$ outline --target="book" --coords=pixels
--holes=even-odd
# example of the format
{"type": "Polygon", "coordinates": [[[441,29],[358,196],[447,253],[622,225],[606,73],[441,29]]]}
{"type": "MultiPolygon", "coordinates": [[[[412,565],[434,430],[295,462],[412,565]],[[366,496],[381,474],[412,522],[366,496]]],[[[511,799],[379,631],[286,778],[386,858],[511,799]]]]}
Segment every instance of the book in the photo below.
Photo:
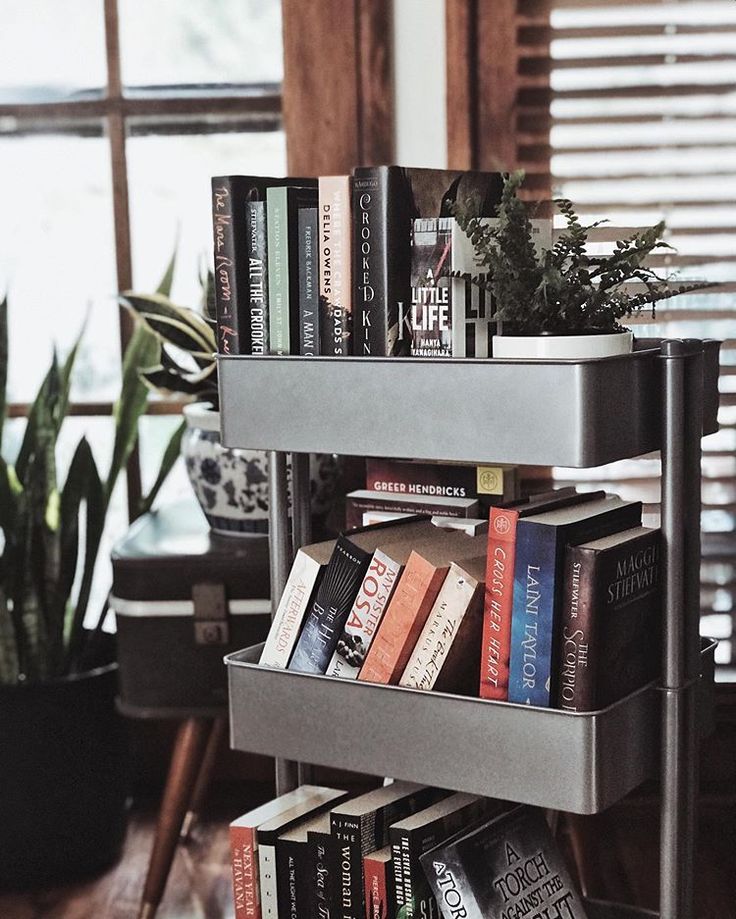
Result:
{"type": "Polygon", "coordinates": [[[447,575],[400,679],[400,685],[423,690],[434,690],[475,696],[479,684],[485,563],[485,555],[474,559],[466,559],[460,564],[452,562],[447,575]]]}
{"type": "Polygon", "coordinates": [[[503,805],[496,800],[463,793],[452,794],[427,808],[392,824],[389,834],[391,844],[395,895],[397,914],[403,910],[404,919],[411,919],[415,916],[425,919],[434,919],[439,916],[438,906],[420,863],[420,857],[468,824],[496,813],[503,805]]]}
{"type": "Polygon", "coordinates": [[[288,667],[292,652],[318,585],[335,547],[335,541],[332,540],[300,548],[297,552],[282,595],[272,621],[259,661],[260,665],[284,669],[288,667]]]}
{"type": "Polygon", "coordinates": [[[418,217],[452,217],[451,206],[456,202],[469,203],[474,215],[494,215],[501,199],[502,177],[500,173],[488,173],[389,166],[357,167],[353,174],[355,281],[356,314],[355,323],[355,354],[362,356],[384,356],[409,354],[411,335],[407,322],[411,309],[411,221],[418,217]]]}
{"type": "Polygon", "coordinates": [[[432,544],[410,554],[398,584],[390,600],[358,676],[358,680],[396,685],[402,675],[447,574],[451,562],[479,556],[485,551],[485,534],[469,536],[460,531],[447,529],[432,544]]]}
{"type": "Polygon", "coordinates": [[[539,495],[514,508],[492,508],[490,512],[483,622],[481,674],[479,694],[481,698],[504,701],[508,699],[509,670],[517,524],[520,518],[553,509],[602,498],[605,493],[601,491],[578,494],[575,489],[568,488],[539,495]]]}
{"type": "Polygon", "coordinates": [[[267,346],[267,296],[265,252],[265,200],[267,187],[294,183],[304,186],[315,186],[315,179],[291,179],[257,176],[228,175],[213,177],[211,181],[214,248],[214,281],[218,352],[224,354],[264,353],[267,346]]]}
{"type": "Polygon", "coordinates": [[[362,919],[365,914],[365,896],[363,866],[363,856],[388,844],[389,840],[389,828],[393,823],[426,806],[447,793],[433,788],[412,783],[397,781],[338,805],[331,810],[331,832],[337,841],[337,852],[339,868],[339,881],[337,885],[337,915],[342,919],[362,919]]]}
{"type": "Polygon", "coordinates": [[[287,669],[309,673],[324,673],[330,662],[374,552],[381,544],[390,540],[410,539],[425,528],[425,521],[414,518],[371,527],[340,536],[336,542],[313,599],[310,604],[301,632],[298,637],[287,669]]]}
{"type": "MultiPolygon", "coordinates": [[[[482,532],[487,532],[488,526],[488,520],[481,518],[455,518],[439,515],[430,515],[432,524],[440,528],[461,530],[469,535],[476,535],[482,532]]],[[[412,515],[405,513],[400,513],[388,511],[364,511],[361,518],[362,526],[368,526],[389,521],[403,519],[412,515]]]]}
{"type": "Polygon", "coordinates": [[[363,873],[365,897],[365,919],[388,919],[395,916],[395,902],[393,896],[392,886],[393,876],[391,858],[391,846],[387,845],[368,854],[363,859],[363,873]]]}
{"type": "Polygon", "coordinates": [[[298,209],[316,206],[317,194],[316,189],[289,185],[266,188],[268,254],[269,338],[269,352],[280,356],[298,352],[299,333],[299,248],[298,209]]]}
{"type": "Polygon", "coordinates": [[[337,855],[338,848],[337,841],[330,831],[330,816],[326,814],[326,825],[318,830],[308,830],[308,851],[307,856],[310,875],[311,894],[308,914],[311,919],[334,919],[337,915],[335,885],[338,874],[337,855]]]}
{"type": "Polygon", "coordinates": [[[514,580],[509,687],[508,701],[548,707],[555,698],[556,687],[551,684],[557,672],[553,658],[557,651],[555,640],[558,629],[565,547],[590,540],[641,524],[641,502],[625,502],[615,495],[608,495],[601,499],[522,518],[518,520],[514,580]]]}
{"type": "Polygon", "coordinates": [[[258,826],[258,861],[261,914],[262,919],[279,919],[278,883],[278,868],[276,860],[276,845],[278,837],[298,823],[308,818],[319,814],[346,797],[346,792],[328,787],[318,787],[310,796],[299,802],[286,811],[281,812],[258,826]]]}
{"type": "Polygon", "coordinates": [[[419,550],[441,537],[441,533],[428,518],[422,518],[414,526],[400,528],[397,532],[400,541],[377,546],[342,632],[325,675],[351,679],[356,679],[362,666],[375,634],[405,565],[412,551],[419,550]]]}
{"type": "Polygon", "coordinates": [[[298,234],[299,316],[299,353],[303,356],[314,356],[320,353],[319,344],[319,248],[318,209],[314,207],[298,207],[298,234]]]}
{"type": "Polygon", "coordinates": [[[453,218],[446,217],[416,218],[412,221],[411,238],[411,307],[409,318],[411,337],[410,352],[412,356],[427,357],[452,357],[452,321],[450,297],[452,280],[449,276],[453,218]]]}
{"type": "Polygon", "coordinates": [[[352,248],[351,211],[351,176],[328,176],[319,178],[319,250],[320,282],[319,289],[321,353],[333,356],[345,356],[352,353],[353,316],[352,301],[352,275],[351,252],[352,248]]]}
{"type": "Polygon", "coordinates": [[[304,785],[250,811],[230,823],[229,828],[229,836],[233,881],[233,889],[236,919],[261,919],[261,907],[259,881],[258,840],[258,826],[277,819],[295,807],[316,798],[320,799],[324,795],[325,789],[316,786],[304,785]]]}
{"type": "Polygon", "coordinates": [[[519,806],[424,853],[420,861],[444,919],[510,919],[516,917],[547,919],[585,919],[586,913],[541,811],[525,806],[519,806]]]}
{"type": "Polygon", "coordinates": [[[557,697],[557,707],[570,711],[593,711],[606,707],[656,678],[659,671],[661,618],[660,569],[661,530],[638,527],[568,548],[565,555],[557,697]]]}
{"type": "Polygon", "coordinates": [[[427,516],[436,515],[462,517],[478,517],[480,509],[478,500],[469,498],[431,497],[411,494],[393,495],[378,491],[360,489],[348,493],[345,504],[346,514],[346,527],[350,529],[361,525],[363,514],[369,511],[382,511],[394,514],[423,514],[427,516]]]}
{"type": "Polygon", "coordinates": [[[432,498],[436,497],[477,499],[486,499],[490,502],[507,502],[518,498],[518,467],[498,464],[467,465],[456,463],[437,463],[367,457],[366,462],[366,489],[402,498],[408,495],[413,495],[432,498]]]}
{"type": "Polygon", "coordinates": [[[277,891],[279,915],[283,919],[306,919],[312,909],[313,897],[313,876],[309,837],[313,833],[327,834],[331,825],[329,812],[324,812],[300,822],[280,835],[276,841],[277,891]]]}

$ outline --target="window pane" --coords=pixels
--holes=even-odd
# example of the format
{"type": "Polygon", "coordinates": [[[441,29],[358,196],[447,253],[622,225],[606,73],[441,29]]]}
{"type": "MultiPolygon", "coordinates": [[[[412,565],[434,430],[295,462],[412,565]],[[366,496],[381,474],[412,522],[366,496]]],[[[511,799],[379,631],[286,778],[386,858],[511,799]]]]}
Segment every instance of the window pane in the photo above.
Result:
{"type": "Polygon", "coordinates": [[[129,138],[127,145],[134,279],[137,289],[155,290],[176,243],[178,232],[178,267],[172,292],[173,299],[185,305],[198,305],[200,300],[198,269],[204,258],[208,265],[212,255],[212,236],[210,179],[212,175],[236,173],[284,175],[286,167],[285,137],[281,130],[240,134],[137,136],[129,138]]]}
{"type": "Polygon", "coordinates": [[[0,29],[0,103],[45,101],[66,98],[82,90],[98,90],[106,83],[105,44],[102,0],[64,0],[60,2],[45,0],[2,0],[2,25],[0,29]]]}
{"type": "Polygon", "coordinates": [[[192,84],[237,84],[278,83],[282,80],[283,65],[280,0],[189,0],[146,0],[119,0],[123,83],[128,87],[192,84]]]}
{"type": "MultiPolygon", "coordinates": [[[[144,494],[148,494],[157,477],[164,452],[171,436],[183,420],[179,414],[174,416],[143,416],[139,424],[139,443],[142,485],[144,494]]],[[[168,476],[155,505],[168,504],[176,501],[185,500],[192,502],[196,500],[181,457],[168,476]]]]}
{"type": "Polygon", "coordinates": [[[115,301],[115,254],[108,142],[102,137],[46,136],[11,137],[0,136],[0,288],[8,293],[10,330],[9,400],[22,402],[31,401],[48,366],[53,342],[65,352],[78,334],[88,313],[87,326],[75,376],[74,399],[94,401],[113,398],[119,385],[118,317],[115,301]]]}

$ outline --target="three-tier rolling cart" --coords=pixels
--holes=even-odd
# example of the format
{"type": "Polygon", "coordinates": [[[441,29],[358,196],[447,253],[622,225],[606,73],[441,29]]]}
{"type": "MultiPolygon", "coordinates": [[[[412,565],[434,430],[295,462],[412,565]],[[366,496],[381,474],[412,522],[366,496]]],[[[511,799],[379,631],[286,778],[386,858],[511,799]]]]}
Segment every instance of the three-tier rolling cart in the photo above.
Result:
{"type": "MultiPolygon", "coordinates": [[[[699,636],[700,502],[701,436],[717,429],[719,343],[693,340],[645,341],[632,355],[585,361],[535,361],[223,356],[218,358],[223,444],[268,450],[271,497],[270,537],[272,598],[275,605],[284,588],[295,549],[310,540],[308,455],[312,452],[588,468],[661,449],[664,619],[661,680],[598,712],[572,713],[258,667],[261,645],[228,656],[232,747],[277,756],[277,789],[280,794],[309,777],[310,763],[411,780],[581,814],[601,812],[659,770],[661,775],[661,919],[692,919],[698,740],[712,712],[713,644],[702,645],[699,636]],[[287,453],[292,463],[291,526],[287,497],[287,453]]],[[[648,914],[628,908],[589,904],[592,919],[623,919],[648,914]]]]}

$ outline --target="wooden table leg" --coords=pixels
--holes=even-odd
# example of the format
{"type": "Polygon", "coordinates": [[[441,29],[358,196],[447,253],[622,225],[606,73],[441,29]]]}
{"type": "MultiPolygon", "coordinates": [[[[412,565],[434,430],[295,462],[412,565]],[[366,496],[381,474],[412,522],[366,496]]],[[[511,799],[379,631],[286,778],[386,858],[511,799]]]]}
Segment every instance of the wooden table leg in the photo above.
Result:
{"type": "Polygon", "coordinates": [[[189,718],[179,727],[160,810],[154,843],[149,863],[138,919],[153,919],[163,894],[176,849],[183,820],[189,804],[205,750],[211,726],[210,719],[189,718]]]}
{"type": "Polygon", "coordinates": [[[210,783],[219,752],[226,734],[228,723],[227,717],[222,717],[214,720],[210,732],[207,745],[194,788],[188,810],[184,818],[180,836],[182,840],[186,840],[190,837],[191,831],[201,811],[210,783]]]}

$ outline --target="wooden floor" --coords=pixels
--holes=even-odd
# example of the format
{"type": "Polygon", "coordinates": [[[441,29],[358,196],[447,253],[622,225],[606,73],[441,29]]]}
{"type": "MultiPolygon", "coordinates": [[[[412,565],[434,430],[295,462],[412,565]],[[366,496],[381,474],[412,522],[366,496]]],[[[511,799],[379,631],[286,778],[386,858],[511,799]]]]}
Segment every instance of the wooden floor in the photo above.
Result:
{"type": "MultiPolygon", "coordinates": [[[[93,881],[33,894],[0,894],[0,919],[136,919],[154,828],[155,811],[149,804],[133,811],[123,856],[117,866],[93,881]]],[[[613,897],[643,906],[656,907],[658,862],[656,814],[650,806],[642,807],[628,804],[592,819],[583,829],[583,835],[593,839],[588,868],[593,881],[589,893],[602,898],[613,897]]],[[[204,817],[189,844],[179,847],[158,919],[230,919],[234,916],[231,895],[227,827],[227,817],[238,812],[238,807],[225,814],[220,804],[216,812],[204,817]]],[[[731,805],[704,807],[697,857],[697,919],[736,919],[736,809],[731,805]]],[[[255,800],[240,807],[241,812],[259,801],[255,800]]]]}

